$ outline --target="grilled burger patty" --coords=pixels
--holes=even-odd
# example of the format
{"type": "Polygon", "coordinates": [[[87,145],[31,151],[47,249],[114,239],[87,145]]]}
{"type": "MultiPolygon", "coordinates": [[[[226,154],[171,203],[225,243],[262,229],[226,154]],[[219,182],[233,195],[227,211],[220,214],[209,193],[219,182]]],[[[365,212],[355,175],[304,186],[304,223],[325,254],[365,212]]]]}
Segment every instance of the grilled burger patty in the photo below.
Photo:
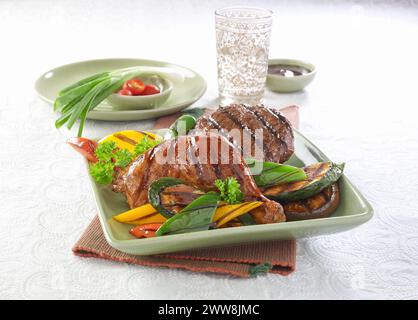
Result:
{"type": "Polygon", "coordinates": [[[196,129],[206,131],[215,129],[222,135],[226,137],[235,145],[240,149],[244,157],[254,157],[258,154],[262,154],[264,158],[260,160],[282,163],[289,159],[294,151],[294,141],[293,131],[290,122],[277,110],[263,106],[264,105],[249,106],[241,104],[232,104],[232,105],[220,108],[210,115],[201,117],[197,122],[196,129]],[[243,138],[246,135],[251,141],[251,150],[244,149],[243,138]],[[262,140],[256,138],[256,129],[263,129],[262,140]],[[233,129],[239,129],[242,134],[238,137],[230,132],[233,129]]]}

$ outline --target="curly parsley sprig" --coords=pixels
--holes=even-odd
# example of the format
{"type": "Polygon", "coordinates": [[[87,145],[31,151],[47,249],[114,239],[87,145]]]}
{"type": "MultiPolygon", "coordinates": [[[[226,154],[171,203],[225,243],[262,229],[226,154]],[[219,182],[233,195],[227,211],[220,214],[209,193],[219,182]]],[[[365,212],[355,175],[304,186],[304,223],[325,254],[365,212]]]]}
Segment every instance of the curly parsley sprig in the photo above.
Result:
{"type": "Polygon", "coordinates": [[[129,150],[123,149],[117,149],[116,143],[113,141],[107,141],[99,144],[95,152],[95,154],[98,160],[96,163],[90,165],[90,173],[93,178],[97,182],[101,184],[109,184],[113,181],[115,167],[123,168],[127,166],[133,160],[134,156],[129,150]]]}
{"type": "Polygon", "coordinates": [[[220,193],[221,200],[224,201],[229,204],[237,204],[243,201],[244,197],[244,196],[240,188],[240,184],[236,179],[235,177],[229,177],[224,180],[218,179],[215,181],[215,185],[218,189],[220,193]]]}
{"type": "Polygon", "coordinates": [[[114,141],[107,141],[99,144],[95,152],[96,158],[99,160],[95,163],[90,165],[90,173],[91,175],[97,183],[106,185],[111,183],[114,177],[115,167],[124,168],[130,164],[135,157],[143,153],[157,145],[161,142],[159,139],[152,140],[146,136],[140,140],[135,147],[135,151],[133,153],[126,149],[119,149],[114,141]]]}
{"type": "Polygon", "coordinates": [[[135,149],[135,155],[137,156],[143,154],[143,153],[159,144],[162,141],[158,139],[154,139],[154,140],[148,138],[148,136],[144,136],[136,145],[134,151],[135,149]]]}

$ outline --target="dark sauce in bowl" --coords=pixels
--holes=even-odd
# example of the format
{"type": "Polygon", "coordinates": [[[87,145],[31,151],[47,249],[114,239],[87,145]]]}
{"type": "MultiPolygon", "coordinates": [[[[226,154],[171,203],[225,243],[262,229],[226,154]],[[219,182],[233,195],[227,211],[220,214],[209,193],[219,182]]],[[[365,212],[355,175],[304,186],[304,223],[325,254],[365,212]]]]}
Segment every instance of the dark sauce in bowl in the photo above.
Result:
{"type": "Polygon", "coordinates": [[[274,65],[269,65],[268,68],[268,74],[276,75],[280,76],[289,77],[293,77],[305,75],[311,72],[312,71],[308,69],[301,66],[296,65],[276,64],[274,65]]]}

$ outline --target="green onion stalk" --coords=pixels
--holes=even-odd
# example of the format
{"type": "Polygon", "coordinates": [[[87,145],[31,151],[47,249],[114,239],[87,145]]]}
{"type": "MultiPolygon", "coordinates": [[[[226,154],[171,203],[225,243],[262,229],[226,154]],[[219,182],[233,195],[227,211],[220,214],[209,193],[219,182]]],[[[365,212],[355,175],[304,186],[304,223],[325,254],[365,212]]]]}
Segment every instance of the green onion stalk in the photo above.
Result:
{"type": "Polygon", "coordinates": [[[54,111],[60,112],[61,116],[56,120],[55,125],[57,129],[66,124],[67,128],[71,129],[79,118],[80,122],[78,136],[81,136],[83,131],[87,114],[91,111],[110,95],[122,87],[125,81],[138,77],[144,74],[156,74],[174,80],[182,79],[182,75],[168,68],[152,67],[140,66],[142,67],[133,67],[121,69],[113,71],[99,73],[81,80],[71,85],[60,91],[54,103],[54,111]]]}

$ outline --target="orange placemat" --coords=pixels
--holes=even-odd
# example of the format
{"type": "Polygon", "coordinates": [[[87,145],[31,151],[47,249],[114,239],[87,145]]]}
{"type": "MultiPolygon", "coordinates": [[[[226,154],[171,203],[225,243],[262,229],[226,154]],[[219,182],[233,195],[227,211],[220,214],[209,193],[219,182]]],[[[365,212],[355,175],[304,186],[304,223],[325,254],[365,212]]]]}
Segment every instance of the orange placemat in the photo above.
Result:
{"type": "MultiPolygon", "coordinates": [[[[249,243],[233,246],[209,248],[149,256],[137,256],[124,253],[113,248],[106,241],[97,215],[74,246],[73,251],[76,256],[98,258],[144,266],[176,268],[197,272],[207,272],[231,275],[241,277],[248,277],[269,272],[277,274],[286,275],[295,270],[296,245],[295,240],[249,243]]],[[[298,106],[290,106],[280,110],[292,123],[294,127],[298,127],[298,106]]],[[[158,119],[155,124],[155,128],[161,128],[168,127],[179,115],[173,115],[158,119]]]]}

